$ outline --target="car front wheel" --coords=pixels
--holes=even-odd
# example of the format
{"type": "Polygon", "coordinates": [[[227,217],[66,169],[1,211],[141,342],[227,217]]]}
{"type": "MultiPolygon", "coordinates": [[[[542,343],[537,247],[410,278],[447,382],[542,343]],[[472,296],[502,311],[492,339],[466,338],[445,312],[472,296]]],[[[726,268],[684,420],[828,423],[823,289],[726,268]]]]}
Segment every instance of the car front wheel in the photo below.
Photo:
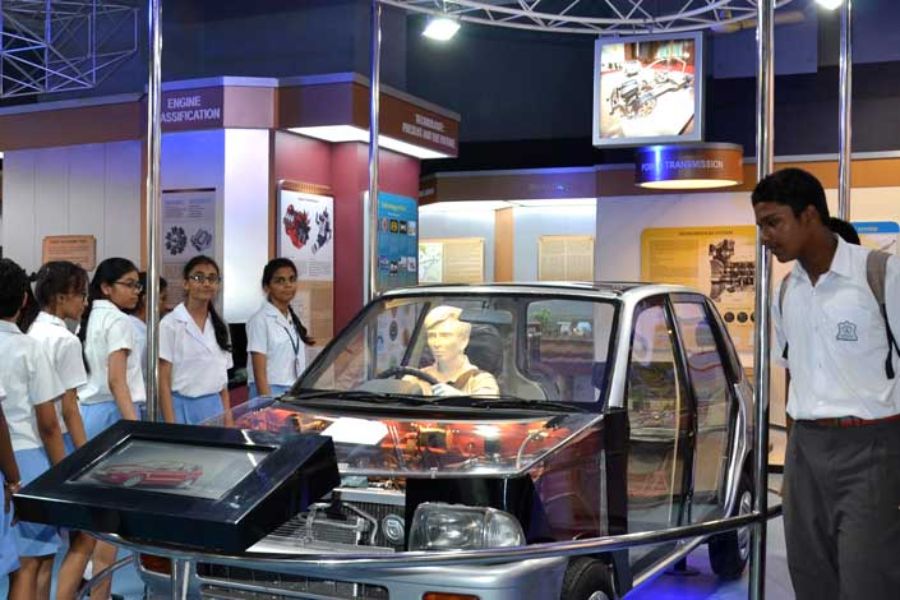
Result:
{"type": "MultiPolygon", "coordinates": [[[[751,542],[751,526],[746,526],[736,530],[728,531],[709,538],[708,548],[711,567],[718,577],[724,580],[733,580],[741,577],[746,567],[749,558],[751,542]]],[[[741,516],[752,513],[753,508],[753,498],[752,485],[749,474],[745,472],[741,475],[735,508],[732,516],[741,516]]]]}
{"type": "Polygon", "coordinates": [[[597,559],[589,557],[577,557],[570,561],[563,582],[561,600],[615,600],[611,571],[606,564],[597,559]]]}

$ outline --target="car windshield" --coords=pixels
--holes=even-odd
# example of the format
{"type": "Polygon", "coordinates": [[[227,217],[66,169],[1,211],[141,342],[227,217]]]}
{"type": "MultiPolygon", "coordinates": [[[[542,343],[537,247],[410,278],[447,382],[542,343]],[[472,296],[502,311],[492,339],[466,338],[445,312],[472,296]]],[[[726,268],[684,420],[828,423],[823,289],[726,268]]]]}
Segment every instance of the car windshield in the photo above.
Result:
{"type": "Polygon", "coordinates": [[[377,300],[333,342],[295,385],[293,396],[308,397],[336,392],[351,400],[373,397],[403,399],[410,403],[480,406],[488,400],[516,407],[527,404],[539,408],[560,407],[581,410],[599,410],[605,397],[618,303],[611,300],[583,297],[501,293],[489,294],[458,294],[394,296],[377,300]]]}

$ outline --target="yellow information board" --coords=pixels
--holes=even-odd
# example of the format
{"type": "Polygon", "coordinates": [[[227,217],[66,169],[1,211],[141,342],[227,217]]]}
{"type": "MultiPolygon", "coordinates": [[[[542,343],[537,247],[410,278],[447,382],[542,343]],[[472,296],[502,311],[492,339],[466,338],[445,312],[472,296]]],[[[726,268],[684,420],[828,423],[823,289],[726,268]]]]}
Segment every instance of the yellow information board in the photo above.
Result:
{"type": "Polygon", "coordinates": [[[582,235],[553,235],[539,237],[539,281],[593,281],[594,261],[594,236],[582,235]]]}
{"type": "Polygon", "coordinates": [[[484,271],[484,238],[445,238],[443,239],[422,239],[419,243],[419,283],[480,283],[485,280],[484,271]]]}
{"type": "Polygon", "coordinates": [[[708,227],[653,228],[643,230],[641,240],[641,279],[647,282],[675,284],[689,286],[708,295],[713,301],[726,323],[737,350],[741,353],[745,366],[752,359],[755,293],[755,244],[756,228],[752,226],[713,226],[708,227]]]}

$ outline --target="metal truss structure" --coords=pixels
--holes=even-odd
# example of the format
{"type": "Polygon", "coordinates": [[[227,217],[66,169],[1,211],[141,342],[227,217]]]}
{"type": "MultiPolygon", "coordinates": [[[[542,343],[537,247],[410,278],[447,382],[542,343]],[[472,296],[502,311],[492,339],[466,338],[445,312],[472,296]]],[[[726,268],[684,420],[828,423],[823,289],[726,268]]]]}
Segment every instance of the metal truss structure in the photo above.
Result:
{"type": "Polygon", "coordinates": [[[95,87],[112,72],[114,68],[137,52],[138,34],[138,8],[125,3],[108,0],[0,0],[0,99],[90,89],[95,87]]]}
{"type": "MultiPolygon", "coordinates": [[[[399,7],[409,11],[439,16],[447,16],[461,21],[526,30],[593,35],[636,35],[692,31],[706,29],[727,29],[747,20],[756,18],[758,0],[481,0],[379,0],[383,4],[399,7]]],[[[780,8],[793,0],[776,0],[775,5],[780,8]]]]}

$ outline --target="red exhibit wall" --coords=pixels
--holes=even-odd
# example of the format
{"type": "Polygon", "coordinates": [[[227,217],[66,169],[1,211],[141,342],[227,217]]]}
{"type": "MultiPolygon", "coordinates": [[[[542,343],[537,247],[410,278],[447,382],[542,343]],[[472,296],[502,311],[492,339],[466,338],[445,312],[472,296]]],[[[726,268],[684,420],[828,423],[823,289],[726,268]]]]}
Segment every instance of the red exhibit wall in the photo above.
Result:
{"type": "MultiPolygon", "coordinates": [[[[277,220],[277,182],[284,179],[304,183],[330,187],[335,199],[334,231],[335,235],[335,264],[334,319],[335,333],[345,326],[363,305],[363,269],[364,265],[363,230],[365,219],[362,208],[363,193],[368,190],[368,145],[356,142],[334,144],[277,130],[272,137],[273,160],[271,182],[271,221],[273,225],[270,248],[271,254],[275,253],[275,224],[277,220]]],[[[380,151],[380,190],[417,199],[419,187],[420,164],[418,159],[384,150],[380,151]]]]}
{"type": "MultiPolygon", "coordinates": [[[[332,188],[335,198],[335,264],[334,317],[335,333],[344,327],[363,305],[363,279],[365,252],[363,245],[363,229],[365,221],[362,203],[363,194],[368,190],[368,144],[352,142],[334,145],[332,152],[332,188]]],[[[381,191],[418,199],[420,164],[418,159],[383,150],[379,153],[379,186],[381,191]]]]}

